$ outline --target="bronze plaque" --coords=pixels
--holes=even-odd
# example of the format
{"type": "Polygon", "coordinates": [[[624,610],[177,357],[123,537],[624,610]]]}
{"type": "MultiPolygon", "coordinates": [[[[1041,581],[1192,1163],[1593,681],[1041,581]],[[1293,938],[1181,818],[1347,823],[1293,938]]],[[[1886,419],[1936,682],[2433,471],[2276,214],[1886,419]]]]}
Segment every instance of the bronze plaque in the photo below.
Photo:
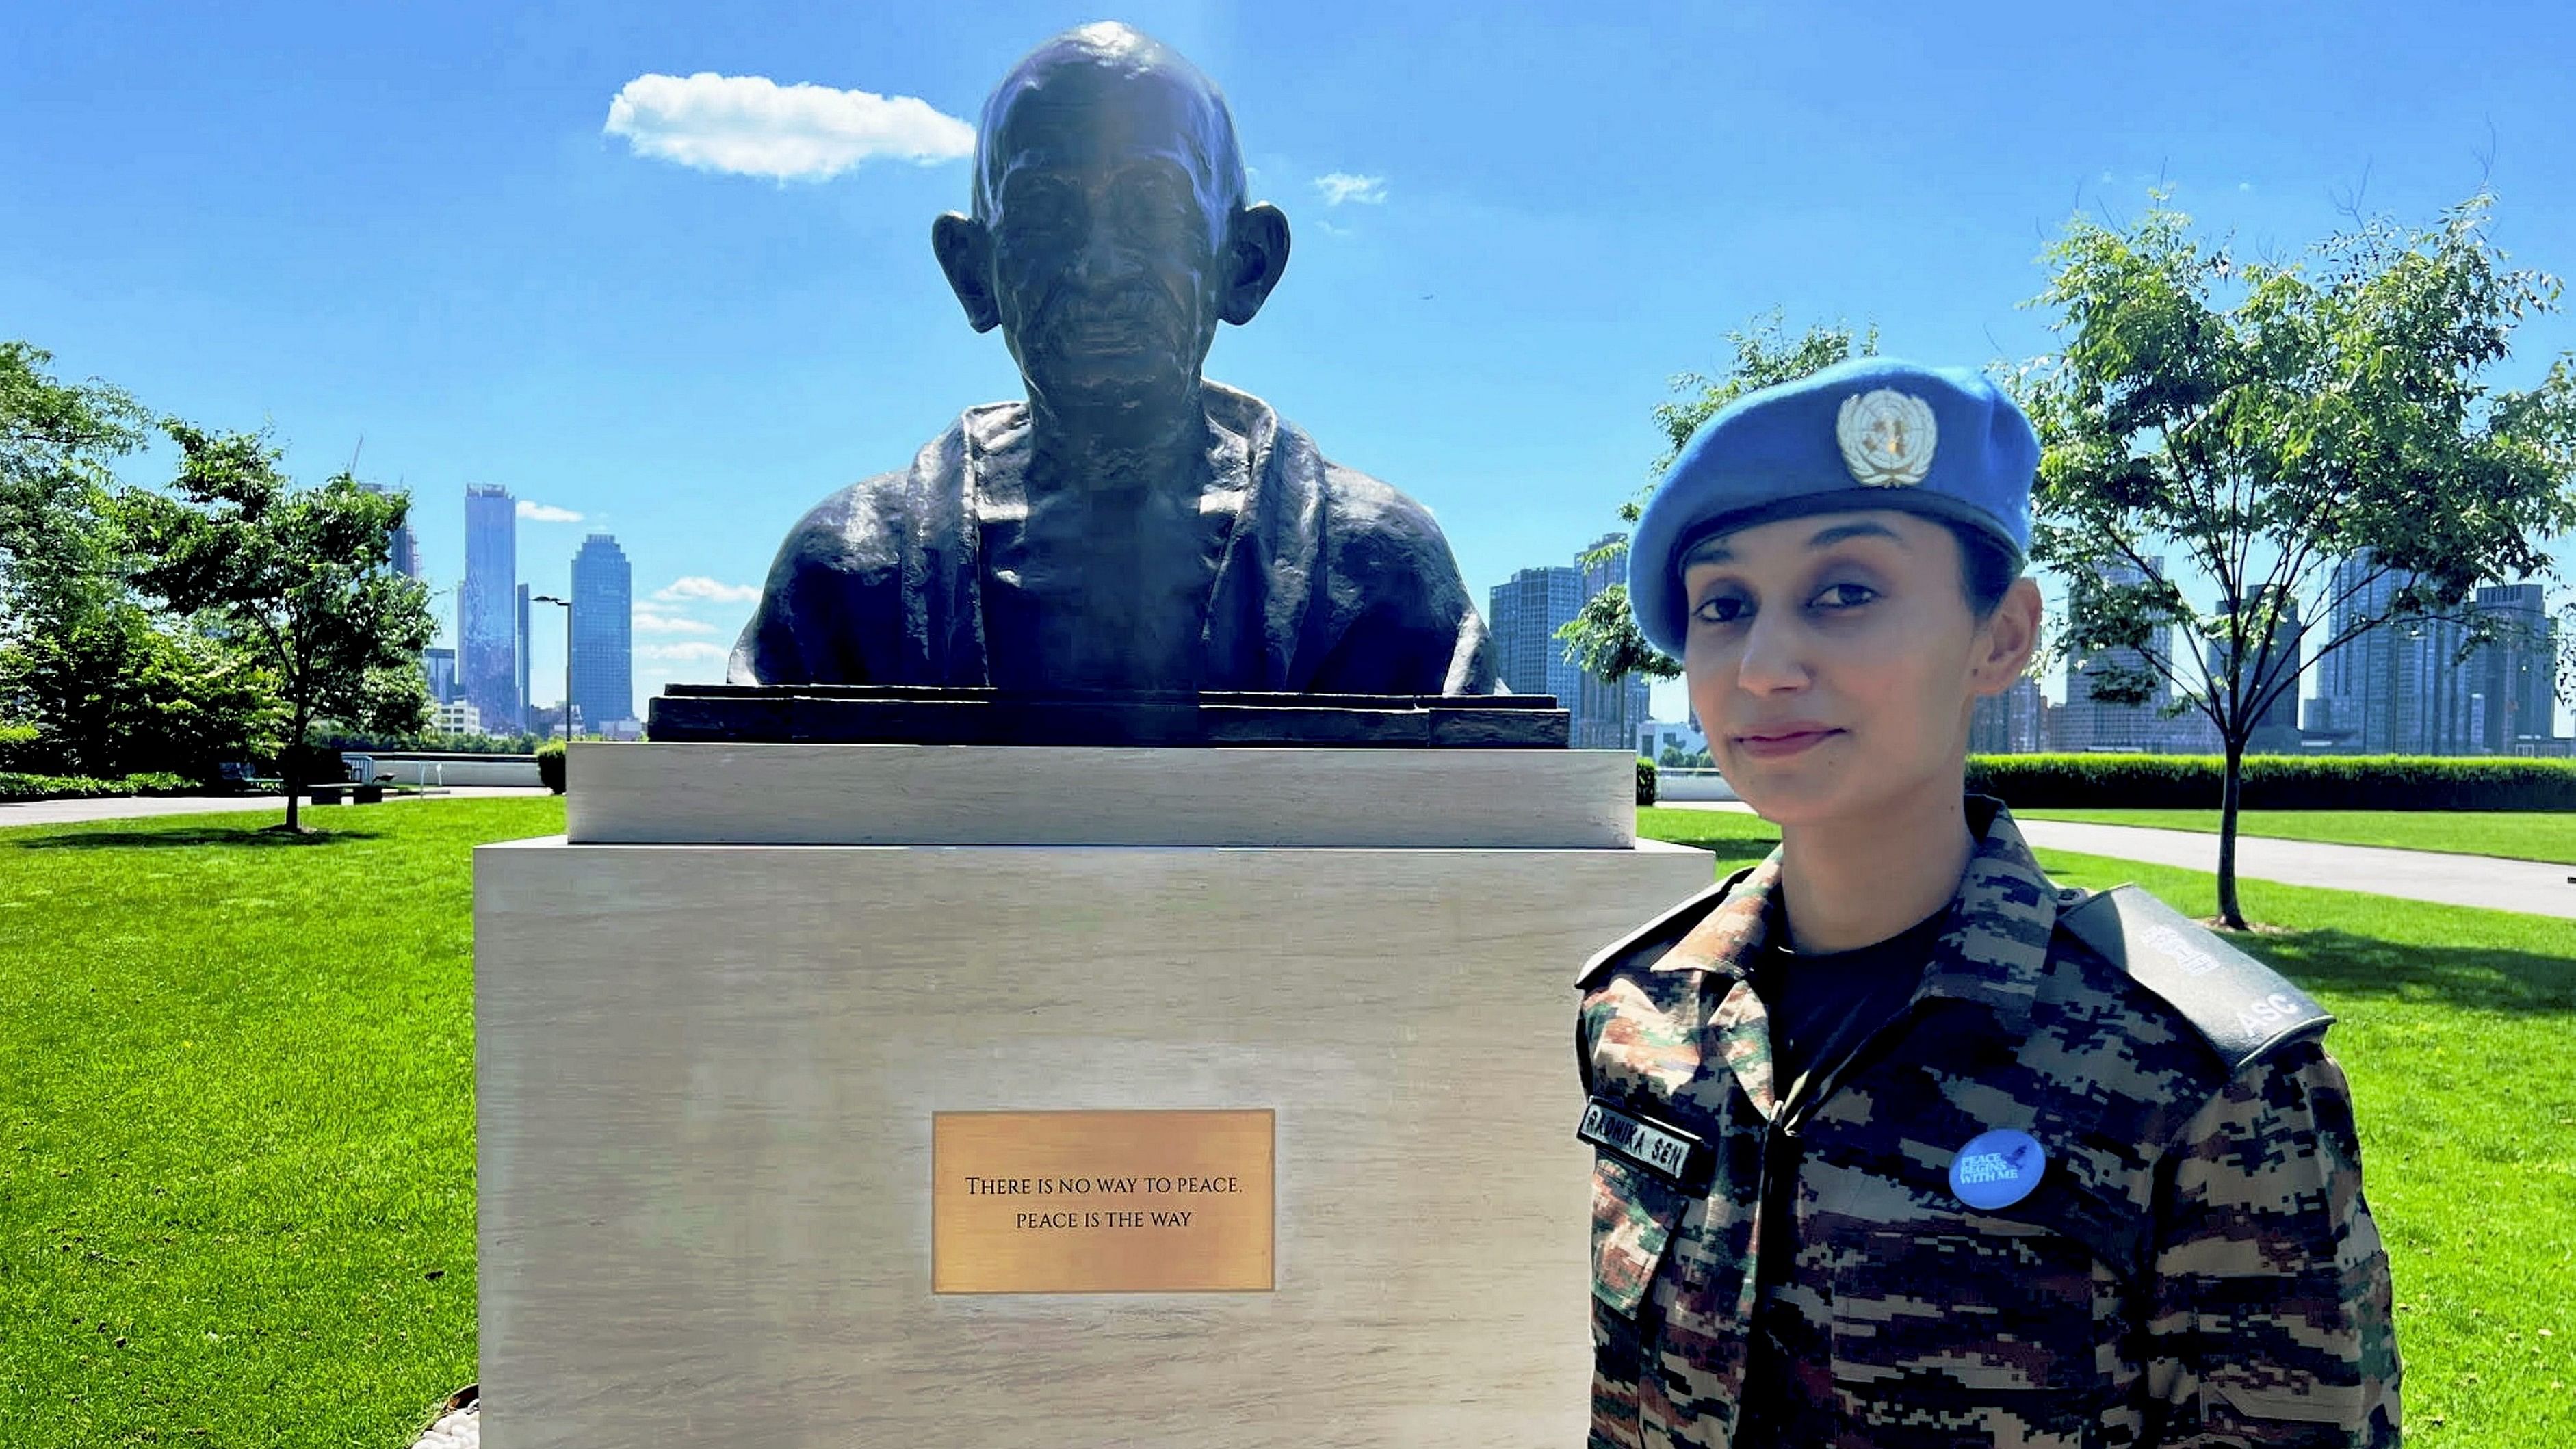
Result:
{"type": "Polygon", "coordinates": [[[1274,1111],[1246,1110],[975,1112],[932,1114],[932,1286],[935,1293],[1256,1292],[1274,1288],[1274,1111]]]}

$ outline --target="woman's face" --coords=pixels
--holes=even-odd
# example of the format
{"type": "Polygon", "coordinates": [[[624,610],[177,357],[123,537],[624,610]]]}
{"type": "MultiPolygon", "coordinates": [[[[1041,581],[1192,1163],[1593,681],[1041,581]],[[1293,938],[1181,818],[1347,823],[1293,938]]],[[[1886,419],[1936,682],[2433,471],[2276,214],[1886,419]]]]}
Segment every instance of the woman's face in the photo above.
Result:
{"type": "Polygon", "coordinates": [[[1718,766],[1733,789],[1764,818],[1783,825],[1861,821],[1911,798],[1957,791],[1973,699],[2009,687],[2026,666],[2038,619],[2037,588],[2025,579],[1983,624],[1974,619],[1963,592],[1959,543],[1948,527],[1898,510],[1804,516],[1760,524],[1702,541],[1685,556],[1681,579],[1689,613],[1684,659],[1689,696],[1718,766]]]}

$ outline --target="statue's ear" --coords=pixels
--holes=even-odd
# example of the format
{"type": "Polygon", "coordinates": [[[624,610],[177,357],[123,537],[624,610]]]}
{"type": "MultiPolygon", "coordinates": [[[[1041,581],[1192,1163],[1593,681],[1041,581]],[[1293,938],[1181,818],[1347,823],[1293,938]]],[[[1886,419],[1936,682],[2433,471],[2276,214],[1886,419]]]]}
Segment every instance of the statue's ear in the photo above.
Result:
{"type": "Polygon", "coordinates": [[[1266,202],[1245,207],[1235,215],[1230,226],[1224,289],[1221,298],[1220,316],[1226,321],[1240,326],[1255,317],[1284,273],[1290,250],[1290,233],[1286,217],[1278,207],[1266,202]]]}
{"type": "Polygon", "coordinates": [[[975,332],[989,331],[1000,323],[992,276],[990,231],[981,222],[960,213],[944,213],[934,221],[932,238],[934,253],[975,332]]]}

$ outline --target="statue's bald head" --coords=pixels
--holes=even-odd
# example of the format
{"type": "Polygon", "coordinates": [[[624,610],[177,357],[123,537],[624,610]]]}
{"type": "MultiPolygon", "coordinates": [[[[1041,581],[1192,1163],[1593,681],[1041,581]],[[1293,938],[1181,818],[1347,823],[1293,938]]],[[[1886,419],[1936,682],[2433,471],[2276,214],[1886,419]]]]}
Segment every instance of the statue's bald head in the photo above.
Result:
{"type": "Polygon", "coordinates": [[[1243,205],[1246,179],[1232,116],[1217,86],[1189,60],[1157,40],[1119,22],[1098,22],[1070,30],[1045,41],[1016,64],[985,101],[976,142],[972,215],[989,223],[1001,209],[1003,179],[1017,158],[1096,162],[1117,151],[1179,148],[1187,157],[1200,204],[1217,226],[1243,205]]]}
{"type": "Polygon", "coordinates": [[[1258,312],[1284,269],[1291,245],[1285,216],[1274,205],[1245,202],[1245,174],[1231,116],[1214,83],[1176,52],[1124,25],[1095,23],[1053,38],[1018,63],[987,100],[978,137],[972,215],[944,215],[933,224],[933,247],[973,327],[1001,329],[1032,395],[1054,417],[1135,422],[1194,404],[1202,365],[1219,323],[1245,324],[1258,312]]]}

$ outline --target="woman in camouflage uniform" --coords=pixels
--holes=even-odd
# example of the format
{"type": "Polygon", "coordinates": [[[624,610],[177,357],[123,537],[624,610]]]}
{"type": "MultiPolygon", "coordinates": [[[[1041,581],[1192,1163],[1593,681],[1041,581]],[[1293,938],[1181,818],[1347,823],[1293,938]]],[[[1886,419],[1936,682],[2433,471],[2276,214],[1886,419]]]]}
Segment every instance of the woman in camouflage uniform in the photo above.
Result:
{"type": "Polygon", "coordinates": [[[1692,706],[1728,781],[1784,837],[1781,850],[1600,953],[1584,973],[1579,1038],[1594,1175],[1594,1446],[2381,1445],[2398,1441],[2398,1376],[2386,1258],[2363,1198],[2348,1088],[2321,1041],[2329,1017],[2293,985],[2133,887],[2092,895],[2049,883],[1999,802],[1962,793],[1973,702],[2011,687],[2029,664],[2041,613],[2036,585],[2019,575],[2039,447],[2021,411],[1981,376],[1872,358],[1742,398],[1704,425],[1654,496],[1631,544],[1631,603],[1648,639],[1684,660],[1692,706]]]}

